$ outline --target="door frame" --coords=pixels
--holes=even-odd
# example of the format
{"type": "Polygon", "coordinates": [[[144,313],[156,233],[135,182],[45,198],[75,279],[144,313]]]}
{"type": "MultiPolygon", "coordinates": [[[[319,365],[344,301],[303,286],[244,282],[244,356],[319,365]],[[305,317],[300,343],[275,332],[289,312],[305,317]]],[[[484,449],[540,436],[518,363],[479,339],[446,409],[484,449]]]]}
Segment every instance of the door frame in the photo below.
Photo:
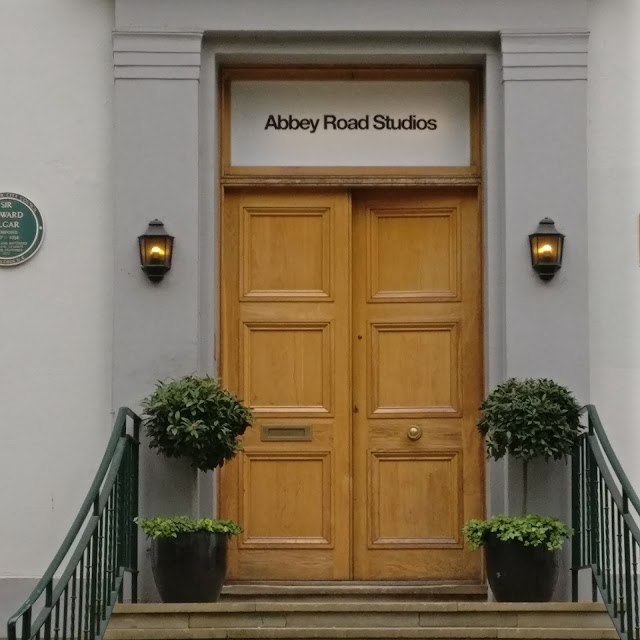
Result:
{"type": "MultiPolygon", "coordinates": [[[[224,211],[226,190],[236,187],[253,187],[261,189],[272,187],[305,188],[334,186],[346,189],[351,193],[357,189],[431,187],[472,187],[476,188],[481,228],[484,228],[483,193],[483,114],[482,103],[483,71],[480,65],[444,65],[439,67],[425,67],[375,66],[359,67],[347,66],[330,68],[319,66],[224,67],[219,71],[218,172],[219,177],[218,212],[224,211]],[[294,79],[333,80],[346,78],[365,79],[466,79],[470,87],[470,163],[468,167],[344,167],[306,167],[302,168],[278,167],[232,167],[230,160],[230,83],[235,79],[294,79]]],[[[217,231],[218,279],[218,310],[216,344],[218,370],[222,371],[222,288],[222,253],[220,249],[223,216],[219,214],[217,231]]],[[[217,482],[217,504],[221,503],[220,494],[222,482],[217,482]]],[[[484,490],[486,486],[486,472],[482,472],[484,490]]]]}

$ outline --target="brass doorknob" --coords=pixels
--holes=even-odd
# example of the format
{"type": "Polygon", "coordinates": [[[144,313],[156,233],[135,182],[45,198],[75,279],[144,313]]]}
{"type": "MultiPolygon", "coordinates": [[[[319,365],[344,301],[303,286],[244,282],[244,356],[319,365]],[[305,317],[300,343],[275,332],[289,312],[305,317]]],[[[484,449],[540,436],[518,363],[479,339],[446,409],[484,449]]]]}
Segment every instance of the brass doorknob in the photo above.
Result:
{"type": "Polygon", "coordinates": [[[422,428],[416,425],[414,425],[409,428],[407,432],[407,436],[410,440],[415,441],[421,438],[422,436],[422,428]]]}

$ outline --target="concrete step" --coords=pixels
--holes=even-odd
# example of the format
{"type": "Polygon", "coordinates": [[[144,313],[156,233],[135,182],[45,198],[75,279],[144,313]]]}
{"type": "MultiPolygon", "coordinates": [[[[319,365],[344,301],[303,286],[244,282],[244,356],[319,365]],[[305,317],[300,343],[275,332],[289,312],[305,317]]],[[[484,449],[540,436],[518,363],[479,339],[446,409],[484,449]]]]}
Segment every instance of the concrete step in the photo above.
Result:
{"type": "Polygon", "coordinates": [[[235,602],[207,604],[125,604],[116,606],[104,640],[197,640],[203,638],[334,638],[488,638],[613,639],[617,637],[603,606],[597,603],[543,603],[399,602],[377,599],[373,601],[309,602],[235,602]]]}
{"type": "Polygon", "coordinates": [[[616,640],[618,637],[614,629],[554,628],[482,628],[451,627],[443,628],[364,627],[352,628],[339,627],[315,628],[227,628],[221,627],[202,629],[120,629],[109,630],[105,637],[111,640],[200,640],[234,638],[245,640],[289,640],[320,639],[335,640],[346,638],[353,640],[363,640],[367,639],[388,640],[392,638],[405,639],[456,640],[476,639],[527,640],[616,640]]]}

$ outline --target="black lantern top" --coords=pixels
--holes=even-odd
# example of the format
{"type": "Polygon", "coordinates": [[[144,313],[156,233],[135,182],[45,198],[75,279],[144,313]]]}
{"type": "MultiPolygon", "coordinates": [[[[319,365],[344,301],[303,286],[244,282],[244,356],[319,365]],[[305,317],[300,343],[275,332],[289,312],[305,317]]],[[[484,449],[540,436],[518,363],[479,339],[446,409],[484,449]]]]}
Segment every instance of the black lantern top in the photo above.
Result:
{"type": "Polygon", "coordinates": [[[152,282],[159,282],[170,269],[171,265],[174,237],[167,233],[162,222],[157,219],[151,221],[145,233],[139,236],[140,261],[142,270],[144,271],[152,282]]]}
{"type": "Polygon", "coordinates": [[[564,234],[558,232],[552,219],[547,217],[541,220],[535,232],[529,235],[532,266],[539,275],[542,280],[551,280],[555,274],[561,267],[563,254],[564,234]]]}

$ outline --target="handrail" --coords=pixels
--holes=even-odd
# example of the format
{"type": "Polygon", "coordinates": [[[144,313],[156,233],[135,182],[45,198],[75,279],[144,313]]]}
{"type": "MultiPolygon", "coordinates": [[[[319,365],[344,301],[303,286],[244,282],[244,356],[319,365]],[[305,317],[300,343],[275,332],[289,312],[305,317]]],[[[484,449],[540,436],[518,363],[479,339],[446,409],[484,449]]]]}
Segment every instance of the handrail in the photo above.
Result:
{"type": "Polygon", "coordinates": [[[574,533],[572,545],[572,600],[577,601],[579,593],[579,570],[590,568],[592,599],[596,600],[599,592],[621,640],[640,640],[640,594],[638,588],[638,562],[640,558],[640,501],[614,452],[594,406],[588,404],[580,411],[588,420],[586,430],[581,434],[577,451],[572,458],[572,509],[574,533]]]}
{"type": "Polygon", "coordinates": [[[23,604],[7,622],[8,640],[96,640],[101,638],[116,600],[122,601],[125,571],[131,574],[130,588],[132,601],[137,601],[137,530],[133,520],[138,514],[138,453],[141,418],[124,406],[119,411],[105,452],[90,488],[70,529],[44,575],[23,604]],[[34,610],[44,595],[44,603],[34,622],[34,610]],[[66,557],[70,558],[58,579],[56,575],[66,557]],[[128,418],[132,423],[132,433],[128,433],[128,418]]]}
{"type": "Polygon", "coordinates": [[[611,466],[622,486],[623,491],[626,493],[637,512],[640,513],[640,499],[630,483],[617,457],[614,452],[594,405],[586,405],[581,411],[588,413],[590,427],[592,428],[598,439],[611,466]]]}

